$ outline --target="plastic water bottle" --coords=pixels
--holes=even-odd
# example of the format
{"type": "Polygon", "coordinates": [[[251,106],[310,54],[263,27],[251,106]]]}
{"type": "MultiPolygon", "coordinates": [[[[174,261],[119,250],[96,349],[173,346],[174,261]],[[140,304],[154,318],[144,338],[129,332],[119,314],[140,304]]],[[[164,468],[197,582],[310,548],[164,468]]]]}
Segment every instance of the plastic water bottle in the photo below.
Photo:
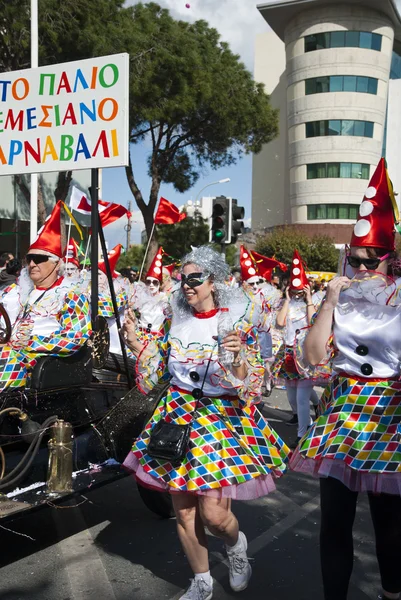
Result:
{"type": "Polygon", "coordinates": [[[218,323],[217,327],[218,337],[218,359],[221,364],[225,366],[231,365],[234,359],[234,353],[225,349],[222,344],[222,341],[226,336],[229,332],[233,330],[233,323],[229,313],[229,308],[221,308],[218,314],[218,323]]]}

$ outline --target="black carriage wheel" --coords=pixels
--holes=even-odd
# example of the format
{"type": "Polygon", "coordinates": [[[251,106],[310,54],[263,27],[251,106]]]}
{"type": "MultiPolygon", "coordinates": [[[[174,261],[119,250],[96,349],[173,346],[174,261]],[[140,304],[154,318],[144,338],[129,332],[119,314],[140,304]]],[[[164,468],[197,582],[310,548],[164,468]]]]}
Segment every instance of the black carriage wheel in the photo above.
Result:
{"type": "Polygon", "coordinates": [[[3,304],[1,302],[0,304],[0,315],[3,319],[4,320],[5,328],[0,326],[0,344],[6,344],[10,340],[12,329],[10,319],[8,314],[3,304]]]}
{"type": "Polygon", "coordinates": [[[163,518],[171,518],[175,516],[171,496],[168,492],[160,492],[144,487],[138,483],[138,489],[140,497],[148,509],[163,518]]]}

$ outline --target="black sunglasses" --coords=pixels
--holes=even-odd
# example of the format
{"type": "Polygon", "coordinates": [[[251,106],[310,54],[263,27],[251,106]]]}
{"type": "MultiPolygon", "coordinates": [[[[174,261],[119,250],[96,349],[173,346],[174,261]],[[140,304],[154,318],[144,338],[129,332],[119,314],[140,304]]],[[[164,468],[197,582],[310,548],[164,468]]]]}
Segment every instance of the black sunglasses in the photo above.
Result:
{"type": "Polygon", "coordinates": [[[190,273],[189,275],[181,274],[181,286],[182,288],[185,284],[192,289],[201,285],[209,278],[206,276],[204,276],[204,274],[200,272],[201,273],[190,273]]]}
{"type": "Polygon", "coordinates": [[[36,254],[27,254],[26,257],[27,264],[29,265],[31,261],[35,263],[37,265],[48,261],[50,257],[46,255],[36,254]]]}
{"type": "Polygon", "coordinates": [[[145,280],[145,284],[146,286],[155,285],[160,285],[160,284],[159,280],[153,279],[154,280],[147,279],[145,280]]]}
{"type": "Polygon", "coordinates": [[[376,270],[380,263],[384,260],[389,257],[389,253],[381,257],[373,258],[361,258],[349,255],[347,256],[347,260],[349,265],[354,268],[358,268],[363,264],[367,270],[376,270]]]}

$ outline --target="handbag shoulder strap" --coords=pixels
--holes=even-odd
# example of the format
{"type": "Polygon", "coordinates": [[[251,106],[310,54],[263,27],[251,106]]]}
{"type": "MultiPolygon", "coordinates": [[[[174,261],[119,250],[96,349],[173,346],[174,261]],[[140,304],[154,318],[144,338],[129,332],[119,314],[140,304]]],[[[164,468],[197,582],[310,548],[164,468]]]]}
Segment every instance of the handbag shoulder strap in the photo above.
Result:
{"type": "MultiPolygon", "coordinates": [[[[215,350],[217,343],[214,345],[208,358],[206,369],[204,374],[200,388],[194,388],[193,393],[196,389],[198,392],[194,409],[192,413],[192,418],[190,423],[192,423],[195,414],[199,405],[199,403],[203,396],[202,394],[204,386],[209,369],[214,350],[215,350]]],[[[167,413],[167,393],[164,399],[164,410],[165,416],[167,413]]]]}

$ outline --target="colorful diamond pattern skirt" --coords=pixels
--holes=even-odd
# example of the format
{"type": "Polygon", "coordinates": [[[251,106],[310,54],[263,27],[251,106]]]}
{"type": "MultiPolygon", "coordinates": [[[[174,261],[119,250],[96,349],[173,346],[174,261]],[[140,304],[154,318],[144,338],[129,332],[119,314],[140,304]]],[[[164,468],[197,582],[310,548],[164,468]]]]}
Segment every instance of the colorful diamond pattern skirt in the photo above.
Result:
{"type": "Polygon", "coordinates": [[[336,376],[326,388],[321,400],[321,414],[301,441],[290,462],[291,468],[296,471],[309,473],[315,476],[329,476],[337,478],[354,491],[370,491],[381,493],[401,494],[401,381],[385,380],[360,381],[342,376],[336,376]]]}
{"type": "Polygon", "coordinates": [[[137,479],[143,484],[158,490],[174,493],[186,492],[217,497],[228,497],[245,500],[263,496],[275,489],[274,479],[280,477],[286,469],[286,462],[290,451],[274,430],[270,428],[257,406],[244,407],[237,397],[211,398],[204,398],[200,401],[192,423],[189,447],[184,460],[180,466],[174,466],[167,462],[149,457],[146,451],[152,429],[157,422],[165,416],[165,405],[167,410],[167,419],[180,424],[190,423],[196,402],[190,393],[172,388],[161,402],[142,433],[136,441],[124,464],[127,469],[136,473],[137,479]]]}

